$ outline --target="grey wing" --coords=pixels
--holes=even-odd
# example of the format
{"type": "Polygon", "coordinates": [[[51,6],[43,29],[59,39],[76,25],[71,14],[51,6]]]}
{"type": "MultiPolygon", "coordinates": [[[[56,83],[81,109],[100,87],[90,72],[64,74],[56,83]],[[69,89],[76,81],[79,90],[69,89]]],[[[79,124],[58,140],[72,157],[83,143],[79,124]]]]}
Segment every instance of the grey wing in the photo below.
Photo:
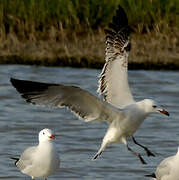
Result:
{"type": "Polygon", "coordinates": [[[170,156],[172,157],[169,157],[163,160],[159,165],[156,170],[156,174],[155,172],[157,179],[157,180],[161,180],[162,178],[163,177],[170,174],[171,172],[171,163],[173,160],[175,156],[170,156]]]}
{"type": "Polygon", "coordinates": [[[72,86],[67,86],[59,84],[50,84],[30,81],[20,80],[15,79],[11,78],[11,82],[12,84],[27,102],[30,103],[37,105],[42,105],[56,107],[66,107],[70,109],[77,115],[82,118],[86,121],[93,121],[95,120],[106,121],[110,122],[114,118],[121,115],[120,112],[119,112],[110,106],[103,102],[95,96],[84,90],[78,87],[72,86]]]}
{"type": "Polygon", "coordinates": [[[16,164],[17,167],[22,171],[27,168],[33,164],[33,154],[35,153],[36,149],[35,145],[34,147],[30,147],[25,150],[22,154],[19,160],[16,164]]]}
{"type": "Polygon", "coordinates": [[[130,104],[134,102],[134,101],[133,97],[129,88],[128,79],[128,57],[130,49],[130,38],[129,36],[130,32],[130,28],[128,25],[128,20],[125,12],[121,6],[119,6],[115,17],[114,15],[113,20],[111,24],[109,24],[109,28],[106,32],[106,47],[105,60],[106,62],[104,66],[100,75],[98,91],[98,93],[103,95],[104,96],[104,100],[113,105],[117,107],[122,107],[130,104]]]}

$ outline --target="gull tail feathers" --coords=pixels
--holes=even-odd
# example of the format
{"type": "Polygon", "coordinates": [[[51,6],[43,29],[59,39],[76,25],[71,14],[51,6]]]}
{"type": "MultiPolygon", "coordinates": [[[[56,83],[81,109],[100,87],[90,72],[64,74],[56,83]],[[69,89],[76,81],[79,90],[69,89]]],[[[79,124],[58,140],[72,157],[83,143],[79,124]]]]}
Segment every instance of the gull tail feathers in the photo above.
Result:
{"type": "Polygon", "coordinates": [[[147,177],[156,178],[156,177],[155,173],[153,173],[151,174],[145,175],[145,177],[147,177]]]}
{"type": "Polygon", "coordinates": [[[19,159],[20,158],[10,157],[10,159],[15,160],[15,164],[17,167],[17,161],[18,163],[19,159]]]}

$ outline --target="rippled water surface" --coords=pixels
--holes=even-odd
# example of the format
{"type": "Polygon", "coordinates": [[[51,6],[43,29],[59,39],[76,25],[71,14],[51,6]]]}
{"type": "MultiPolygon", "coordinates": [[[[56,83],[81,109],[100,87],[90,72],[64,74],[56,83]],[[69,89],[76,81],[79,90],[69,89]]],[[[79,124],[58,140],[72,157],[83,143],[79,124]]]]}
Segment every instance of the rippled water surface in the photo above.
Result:
{"type": "Polygon", "coordinates": [[[149,164],[143,166],[136,157],[128,152],[124,144],[114,144],[107,149],[97,161],[90,161],[98,149],[107,127],[105,123],[86,123],[80,120],[68,110],[64,109],[50,109],[46,107],[34,106],[30,105],[25,102],[11,85],[9,81],[10,77],[39,81],[70,84],[78,86],[87,90],[96,95],[98,76],[101,70],[69,68],[55,68],[28,66],[20,66],[4,65],[0,67],[0,151],[0,179],[30,179],[30,177],[20,173],[14,165],[14,162],[8,157],[17,156],[26,148],[37,143],[38,137],[38,132],[42,129],[47,127],[55,131],[56,137],[56,143],[61,161],[61,169],[56,175],[49,177],[50,180],[61,179],[65,179],[72,180],[76,179],[87,180],[120,180],[142,180],[147,179],[143,175],[153,172],[157,164],[164,158],[176,153],[179,142],[179,72],[165,71],[129,71],[129,81],[134,95],[137,100],[145,98],[152,98],[169,111],[171,115],[169,118],[159,114],[151,115],[145,120],[140,129],[136,132],[135,137],[139,142],[148,146],[156,155],[156,157],[147,157],[142,149],[135,146],[130,140],[130,146],[134,149],[142,154],[144,158],[149,164]]]}

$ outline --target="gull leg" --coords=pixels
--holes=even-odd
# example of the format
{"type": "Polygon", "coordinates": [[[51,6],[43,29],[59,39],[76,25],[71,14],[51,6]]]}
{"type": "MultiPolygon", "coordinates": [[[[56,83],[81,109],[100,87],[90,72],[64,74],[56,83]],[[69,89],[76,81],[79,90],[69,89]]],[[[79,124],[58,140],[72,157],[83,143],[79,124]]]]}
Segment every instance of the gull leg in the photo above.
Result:
{"type": "Polygon", "coordinates": [[[100,148],[93,158],[92,159],[92,160],[96,160],[103,152],[105,149],[107,145],[107,143],[105,143],[104,140],[100,148]]]}
{"type": "Polygon", "coordinates": [[[134,136],[132,136],[132,139],[135,144],[141,147],[146,151],[147,155],[147,156],[151,156],[155,157],[155,155],[146,147],[140,144],[135,140],[134,136]]]}
{"type": "Polygon", "coordinates": [[[132,152],[133,154],[139,158],[142,164],[147,164],[139,153],[137,153],[134,151],[129,147],[125,137],[122,137],[121,140],[127,147],[128,151],[132,152]]]}
{"type": "Polygon", "coordinates": [[[147,164],[139,153],[137,153],[131,149],[128,145],[127,143],[127,149],[131,152],[136,156],[138,157],[142,164],[147,164]]]}
{"type": "Polygon", "coordinates": [[[95,155],[92,160],[96,160],[98,157],[99,156],[101,155],[103,151],[98,151],[95,155]]]}

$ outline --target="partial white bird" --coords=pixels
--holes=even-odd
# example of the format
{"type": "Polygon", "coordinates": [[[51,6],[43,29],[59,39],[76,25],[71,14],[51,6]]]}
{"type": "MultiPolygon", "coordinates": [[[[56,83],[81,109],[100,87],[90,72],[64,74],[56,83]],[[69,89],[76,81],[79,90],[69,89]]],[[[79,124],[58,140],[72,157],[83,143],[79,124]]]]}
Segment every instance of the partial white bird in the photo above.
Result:
{"type": "Polygon", "coordinates": [[[102,101],[88,92],[77,87],[73,86],[66,86],[58,84],[51,84],[28,81],[11,78],[11,83],[28,103],[51,106],[60,107],[64,106],[70,108],[73,112],[86,121],[92,121],[96,120],[101,121],[105,121],[109,123],[109,127],[103,139],[100,149],[94,157],[95,160],[105,149],[108,145],[117,142],[122,142],[127,146],[128,150],[132,152],[137,156],[138,156],[142,163],[145,163],[141,155],[133,151],[127,144],[127,137],[131,137],[137,145],[141,146],[146,151],[148,156],[155,156],[145,147],[140,144],[134,139],[133,135],[140,126],[144,120],[149,114],[159,112],[169,116],[167,111],[158,107],[156,103],[153,100],[147,99],[137,102],[133,98],[128,85],[127,73],[128,57],[130,46],[130,42],[129,38],[130,30],[127,17],[122,7],[119,6],[111,24],[108,25],[110,29],[106,30],[107,35],[106,38],[106,62],[100,76],[98,92],[104,95],[104,99],[106,102],[102,101]]]}
{"type": "Polygon", "coordinates": [[[15,162],[15,164],[19,169],[21,172],[32,177],[32,179],[37,178],[44,178],[47,180],[47,177],[56,173],[59,168],[60,162],[58,154],[56,150],[52,141],[55,137],[50,129],[44,129],[40,131],[39,136],[39,142],[38,146],[33,146],[28,148],[24,151],[20,157],[21,158],[16,158],[12,157],[11,159],[17,160],[15,162]]]}
{"type": "Polygon", "coordinates": [[[156,172],[150,175],[145,175],[148,177],[150,177],[154,179],[155,180],[179,180],[179,149],[178,147],[178,152],[175,154],[177,155],[171,156],[163,160],[157,167],[156,172]]]}

